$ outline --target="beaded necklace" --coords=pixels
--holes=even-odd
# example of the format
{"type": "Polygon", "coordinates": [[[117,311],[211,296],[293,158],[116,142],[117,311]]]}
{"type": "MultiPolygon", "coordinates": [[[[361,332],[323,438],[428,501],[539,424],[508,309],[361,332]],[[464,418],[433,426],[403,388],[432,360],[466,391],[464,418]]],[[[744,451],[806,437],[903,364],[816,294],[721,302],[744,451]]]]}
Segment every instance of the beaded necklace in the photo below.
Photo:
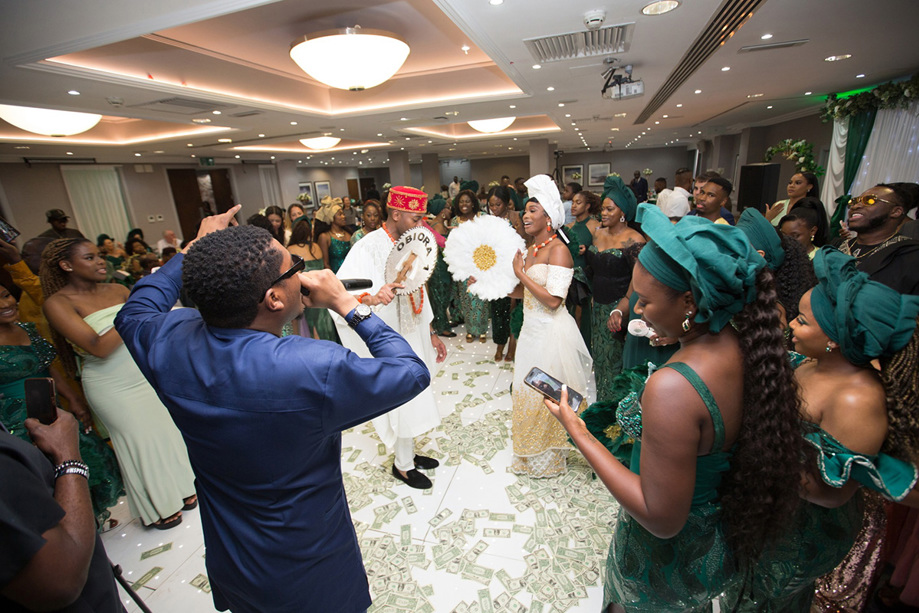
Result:
{"type": "Polygon", "coordinates": [[[534,254],[533,252],[534,257],[537,255],[538,251],[546,246],[553,240],[557,237],[557,233],[553,233],[550,237],[540,244],[534,247],[534,254]]]}
{"type": "MultiPolygon", "coordinates": [[[[414,314],[416,315],[420,314],[423,308],[424,302],[424,288],[422,285],[419,289],[421,299],[420,304],[416,307],[414,299],[413,294],[409,294],[409,298],[414,314]]],[[[388,230],[384,221],[382,227],[387,235],[391,240],[394,245],[396,240],[388,230]]]]}

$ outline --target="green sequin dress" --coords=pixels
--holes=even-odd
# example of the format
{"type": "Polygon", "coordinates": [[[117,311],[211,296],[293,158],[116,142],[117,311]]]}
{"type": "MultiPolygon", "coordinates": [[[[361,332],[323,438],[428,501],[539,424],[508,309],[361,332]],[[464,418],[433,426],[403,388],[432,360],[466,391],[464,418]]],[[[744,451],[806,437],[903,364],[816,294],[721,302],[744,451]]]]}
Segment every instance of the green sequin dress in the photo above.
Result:
{"type": "MultiPolygon", "coordinates": [[[[725,432],[721,414],[709,389],[693,370],[681,363],[671,363],[664,366],[674,369],[689,381],[702,398],[712,418],[715,435],[712,454],[697,457],[696,480],[691,509],[685,525],[675,537],[668,539],[655,537],[623,510],[619,511],[607,560],[604,590],[604,610],[609,603],[619,603],[628,611],[666,612],[670,611],[709,610],[712,601],[736,579],[734,559],[723,533],[720,503],[717,490],[723,475],[729,470],[731,453],[723,451],[725,432]]],[[[630,471],[640,475],[641,429],[640,391],[632,391],[618,404],[617,417],[623,436],[634,439],[630,464],[630,471]]]]}
{"type": "MultiPolygon", "coordinates": [[[[56,354],[54,347],[38,333],[33,323],[17,324],[29,335],[30,345],[14,345],[0,346],[0,420],[10,433],[31,444],[31,440],[24,426],[27,415],[25,400],[25,382],[26,378],[49,377],[49,367],[56,354]]],[[[123,483],[114,453],[95,433],[84,434],[81,429],[79,437],[80,455],[90,469],[89,487],[94,514],[100,524],[110,516],[109,508],[115,505],[124,491],[123,483]]]]}
{"type": "Polygon", "coordinates": [[[336,273],[342,264],[352,244],[349,240],[344,241],[336,239],[330,232],[330,244],[328,250],[331,270],[336,273]]]}
{"type": "MultiPolygon", "coordinates": [[[[335,342],[340,344],[340,340],[334,323],[327,309],[323,308],[305,308],[301,324],[301,328],[305,327],[306,331],[301,331],[301,336],[312,338],[312,331],[315,329],[320,339],[335,342]]],[[[323,270],[324,266],[322,259],[305,260],[305,271],[323,270]]]]}

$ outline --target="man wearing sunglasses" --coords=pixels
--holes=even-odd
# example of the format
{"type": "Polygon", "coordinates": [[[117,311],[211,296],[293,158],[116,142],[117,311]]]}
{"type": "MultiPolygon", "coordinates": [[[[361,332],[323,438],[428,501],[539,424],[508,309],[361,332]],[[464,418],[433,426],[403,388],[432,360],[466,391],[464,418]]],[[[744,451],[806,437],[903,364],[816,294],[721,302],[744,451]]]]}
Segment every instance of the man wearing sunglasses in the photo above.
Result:
{"type": "Polygon", "coordinates": [[[224,214],[206,218],[197,237],[187,250],[138,283],[116,319],[116,327],[141,369],[164,402],[185,439],[196,478],[207,555],[206,562],[215,608],[236,613],[321,611],[364,612],[372,602],[347,502],[341,474],[341,431],[378,416],[406,402],[430,385],[430,372],[404,339],[376,316],[357,317],[358,303],[329,269],[299,274],[305,265],[262,229],[253,226],[227,227],[239,206],[224,214]],[[349,321],[374,356],[364,359],[337,344],[295,336],[281,337],[283,327],[306,307],[327,308],[349,321]],[[199,309],[171,310],[183,285],[199,309]]]}
{"type": "Polygon", "coordinates": [[[909,196],[899,187],[887,184],[879,184],[867,190],[859,196],[849,200],[847,213],[848,229],[858,235],[841,242],[840,250],[855,257],[858,269],[868,274],[870,278],[904,294],[919,295],[919,242],[902,235],[899,230],[904,218],[906,206],[909,196]]]}

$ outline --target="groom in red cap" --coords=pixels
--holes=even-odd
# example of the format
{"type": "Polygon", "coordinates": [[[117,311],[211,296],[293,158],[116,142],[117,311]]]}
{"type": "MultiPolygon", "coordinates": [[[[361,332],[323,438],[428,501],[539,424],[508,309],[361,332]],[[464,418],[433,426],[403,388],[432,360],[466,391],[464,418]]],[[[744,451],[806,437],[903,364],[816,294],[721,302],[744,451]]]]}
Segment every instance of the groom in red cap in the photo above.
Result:
{"type": "MultiPolygon", "coordinates": [[[[433,315],[424,285],[411,294],[396,296],[394,291],[402,284],[386,283],[384,278],[386,262],[395,242],[407,231],[421,225],[427,209],[427,194],[411,187],[399,186],[390,189],[387,203],[388,217],[380,228],[368,234],[353,245],[337,273],[339,279],[368,278],[374,282],[369,291],[358,295],[360,305],[352,322],[357,323],[360,316],[368,317],[372,311],[403,337],[430,368],[446,359],[446,347],[431,327],[433,315]]],[[[432,389],[428,387],[409,402],[372,421],[381,441],[389,448],[395,448],[395,458],[391,474],[414,489],[429,489],[433,483],[416,468],[433,469],[439,465],[438,460],[415,454],[413,439],[441,424],[432,389]]],[[[343,344],[363,357],[370,357],[367,347],[345,320],[335,317],[343,344]]]]}

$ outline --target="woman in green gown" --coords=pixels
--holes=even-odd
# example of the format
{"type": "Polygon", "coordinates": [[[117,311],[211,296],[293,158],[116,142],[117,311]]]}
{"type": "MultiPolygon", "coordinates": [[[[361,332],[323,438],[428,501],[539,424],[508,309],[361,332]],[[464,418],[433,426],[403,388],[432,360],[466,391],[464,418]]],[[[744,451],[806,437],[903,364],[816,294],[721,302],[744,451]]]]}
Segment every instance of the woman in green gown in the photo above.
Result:
{"type": "MultiPolygon", "coordinates": [[[[427,284],[433,314],[432,327],[435,333],[441,336],[451,338],[456,336],[451,327],[449,312],[453,312],[453,280],[446,263],[443,258],[443,247],[438,246],[438,255],[434,270],[427,284]]],[[[452,210],[443,197],[438,194],[428,201],[428,214],[433,216],[428,222],[434,232],[445,238],[449,233],[449,221],[452,215],[452,210]]]]}
{"type": "MultiPolygon", "coordinates": [[[[292,230],[288,250],[304,260],[304,271],[320,270],[324,268],[324,263],[321,250],[318,244],[312,241],[312,231],[310,221],[302,216],[295,224],[292,230]]],[[[299,320],[299,332],[301,336],[340,343],[335,325],[327,309],[321,308],[304,308],[303,315],[299,320]]]]}
{"type": "Polygon", "coordinates": [[[691,216],[674,225],[653,205],[642,204],[637,216],[650,240],[639,255],[631,283],[640,297],[635,310],[662,335],[679,337],[680,349],[665,366],[655,371],[618,404],[618,423],[625,434],[635,440],[628,469],[590,434],[581,418],[567,406],[565,391],[562,405],[546,403],[621,506],[607,560],[604,606],[615,604],[627,611],[666,611],[709,610],[711,603],[780,533],[797,502],[800,459],[804,445],[798,433],[800,399],[793,393],[792,370],[784,350],[772,286],[772,275],[740,231],[691,216]]]}
{"type": "Polygon", "coordinates": [[[380,228],[382,221],[382,214],[379,202],[375,200],[366,200],[363,205],[361,221],[361,226],[352,236],[350,241],[352,245],[371,232],[380,228]]]}
{"type": "MultiPolygon", "coordinates": [[[[455,281],[454,286],[455,296],[458,297],[465,322],[466,330],[466,342],[471,343],[476,337],[484,344],[487,339],[488,325],[490,310],[488,302],[468,292],[468,281],[455,281]]],[[[455,214],[447,226],[452,229],[463,223],[469,222],[485,213],[479,211],[479,202],[474,189],[464,189],[456,195],[452,208],[455,214]]]]}
{"type": "Polygon", "coordinates": [[[49,244],[42,254],[41,279],[45,300],[42,310],[55,332],[54,339],[68,374],[75,375],[75,351],[82,357],[82,381],[84,392],[96,418],[101,421],[109,432],[124,482],[130,511],[146,525],[161,529],[176,527],[182,521],[181,512],[197,506],[193,475],[184,441],[167,410],[136,364],[114,327],[114,320],[130,293],[121,285],[101,283],[105,276],[104,262],[94,244],[84,239],[58,239],[49,244]]]}
{"type": "Polygon", "coordinates": [[[69,410],[84,424],[79,435],[81,457],[90,468],[89,485],[94,514],[100,527],[110,515],[110,509],[125,492],[114,453],[92,430],[92,418],[79,395],[75,393],[62,375],[52,363],[56,354],[53,346],[38,333],[34,323],[19,323],[16,299],[6,287],[0,285],[0,395],[0,420],[10,433],[27,442],[32,442],[24,426],[27,413],[25,398],[25,380],[31,378],[53,377],[57,392],[68,401],[69,410]]]}
{"type": "MultiPolygon", "coordinates": [[[[722,610],[776,612],[810,610],[815,594],[815,580],[834,569],[845,558],[863,529],[865,511],[883,516],[883,507],[875,502],[877,495],[899,501],[908,495],[919,477],[915,464],[919,450],[919,425],[914,418],[917,376],[919,296],[903,295],[870,279],[856,268],[854,259],[830,247],[822,247],[813,260],[819,285],[802,296],[798,314],[791,323],[795,348],[801,354],[795,374],[804,412],[803,436],[812,448],[805,476],[804,501],[779,542],[753,567],[745,585],[735,586],[722,601],[722,610]],[[870,364],[879,358],[880,373],[870,364]]],[[[821,601],[820,610],[864,610],[877,564],[868,562],[879,554],[879,533],[870,547],[851,550],[856,557],[840,582],[829,586],[833,602],[821,601]]]]}
{"type": "MultiPolygon", "coordinates": [[[[620,177],[611,175],[607,178],[602,199],[601,225],[593,235],[593,243],[584,253],[586,275],[591,285],[592,295],[589,303],[591,324],[591,354],[593,358],[597,388],[597,402],[610,401],[613,380],[622,369],[623,339],[621,335],[622,311],[617,307],[620,300],[627,295],[627,291],[631,283],[632,271],[640,250],[645,241],[644,237],[627,224],[634,219],[637,206],[637,201],[631,189],[625,186],[620,177]]],[[[580,192],[574,196],[572,211],[577,213],[585,206],[578,201],[591,198],[589,193],[580,192]]]]}
{"type": "Polygon", "coordinates": [[[324,266],[333,272],[337,272],[351,247],[351,233],[346,229],[345,218],[339,198],[335,198],[330,205],[325,205],[316,213],[316,220],[325,225],[314,228],[318,237],[317,241],[322,251],[324,266]]]}

